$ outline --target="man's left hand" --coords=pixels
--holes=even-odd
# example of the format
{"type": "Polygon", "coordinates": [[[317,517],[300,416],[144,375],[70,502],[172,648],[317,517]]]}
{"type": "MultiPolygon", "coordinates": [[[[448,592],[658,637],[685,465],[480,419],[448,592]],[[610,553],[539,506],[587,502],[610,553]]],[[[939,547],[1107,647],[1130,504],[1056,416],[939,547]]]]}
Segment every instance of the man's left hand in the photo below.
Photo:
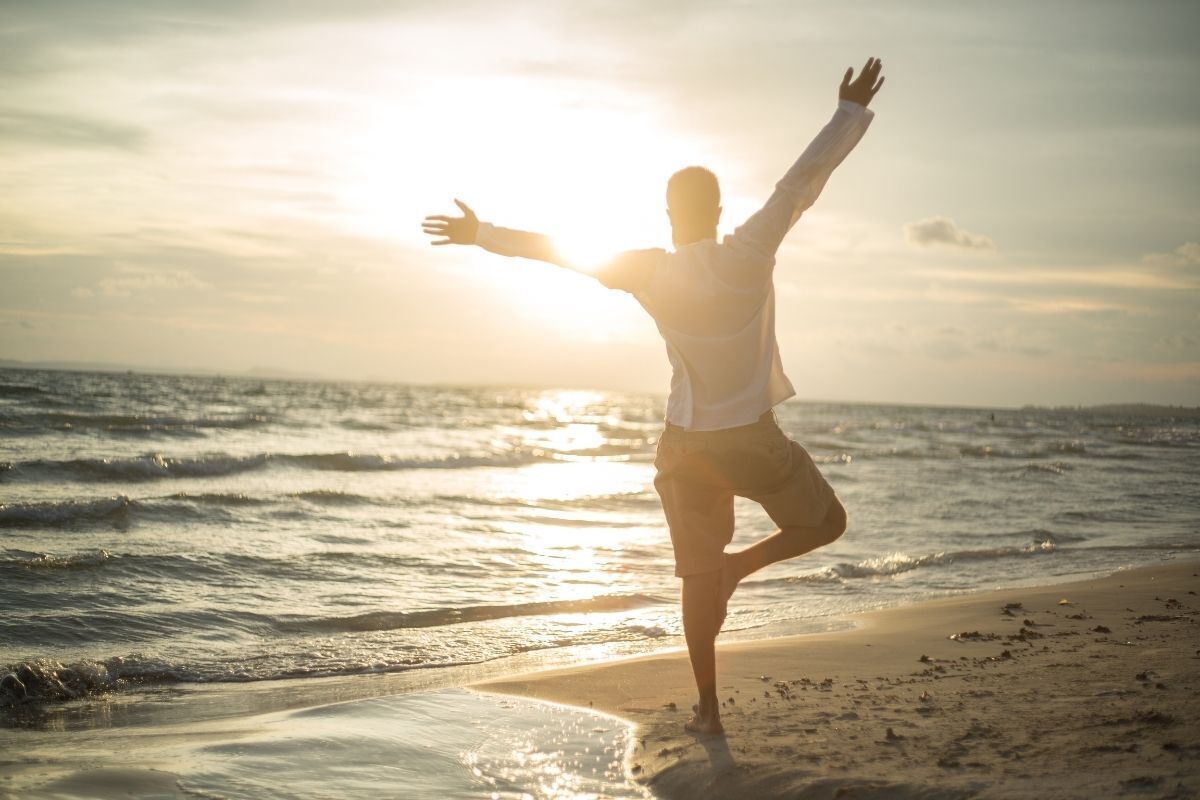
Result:
{"type": "Polygon", "coordinates": [[[848,68],[839,88],[839,99],[852,101],[866,107],[884,83],[884,78],[880,76],[882,65],[882,61],[873,57],[867,60],[858,78],[853,80],[853,68],[848,68]]]}

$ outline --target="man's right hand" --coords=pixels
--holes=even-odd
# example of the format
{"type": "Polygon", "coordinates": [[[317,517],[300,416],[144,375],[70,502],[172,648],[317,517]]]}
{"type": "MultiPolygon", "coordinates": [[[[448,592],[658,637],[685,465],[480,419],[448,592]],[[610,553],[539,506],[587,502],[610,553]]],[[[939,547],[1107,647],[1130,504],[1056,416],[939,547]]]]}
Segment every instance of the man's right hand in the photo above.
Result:
{"type": "Polygon", "coordinates": [[[884,83],[884,78],[880,76],[883,62],[873,57],[867,60],[858,78],[852,81],[853,73],[853,68],[848,68],[839,88],[839,99],[852,101],[866,107],[884,83]]]}
{"type": "Polygon", "coordinates": [[[431,244],[437,246],[451,244],[458,244],[469,245],[475,243],[479,224],[477,216],[466,204],[455,198],[455,203],[463,213],[463,217],[452,217],[441,215],[426,216],[423,225],[423,232],[434,237],[444,237],[434,239],[431,244]]]}

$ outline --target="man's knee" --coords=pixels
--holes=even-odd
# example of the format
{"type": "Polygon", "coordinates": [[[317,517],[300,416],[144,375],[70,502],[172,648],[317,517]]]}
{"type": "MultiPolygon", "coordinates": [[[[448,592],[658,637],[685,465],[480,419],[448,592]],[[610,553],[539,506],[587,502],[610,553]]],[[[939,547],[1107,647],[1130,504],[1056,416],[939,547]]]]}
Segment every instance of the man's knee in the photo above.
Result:
{"type": "Polygon", "coordinates": [[[721,578],[721,571],[719,570],[710,571],[682,576],[682,591],[686,599],[690,595],[711,593],[719,586],[721,578]]]}
{"type": "Polygon", "coordinates": [[[834,498],[826,514],[819,527],[826,544],[833,542],[840,538],[847,528],[848,520],[846,510],[837,498],[834,498]]]}

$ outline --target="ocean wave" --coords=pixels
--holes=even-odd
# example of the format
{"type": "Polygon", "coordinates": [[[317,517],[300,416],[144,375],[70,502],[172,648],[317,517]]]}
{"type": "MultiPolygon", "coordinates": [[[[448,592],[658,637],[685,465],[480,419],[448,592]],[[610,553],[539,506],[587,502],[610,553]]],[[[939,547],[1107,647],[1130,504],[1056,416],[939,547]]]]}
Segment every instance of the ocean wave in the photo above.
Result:
{"type": "MultiPolygon", "coordinates": [[[[1015,447],[989,443],[950,444],[934,442],[927,446],[915,447],[866,447],[859,449],[852,447],[830,448],[846,450],[843,456],[847,459],[891,459],[929,461],[952,461],[966,459],[1026,460],[1033,462],[1048,458],[1070,456],[1104,459],[1124,456],[1108,451],[1096,451],[1080,440],[1058,440],[1027,447],[1015,447]]],[[[1130,458],[1141,458],[1141,454],[1131,454],[1130,458]]]]}
{"type": "Polygon", "coordinates": [[[395,430],[397,426],[388,422],[375,420],[368,420],[353,418],[346,418],[339,421],[338,425],[344,429],[351,430],[373,432],[383,432],[395,430]]]}
{"type": "Polygon", "coordinates": [[[634,509],[643,509],[654,510],[660,508],[660,500],[652,490],[643,490],[564,498],[539,498],[535,500],[527,500],[515,497],[476,495],[435,495],[432,499],[433,504],[470,505],[511,509],[516,508],[528,508],[562,510],[626,511],[634,509]]]}
{"type": "Polygon", "coordinates": [[[44,394],[45,390],[36,386],[25,384],[0,384],[0,398],[21,398],[44,394]]]}
{"type": "Polygon", "coordinates": [[[66,480],[102,482],[107,481],[140,482],[169,479],[223,477],[261,469],[274,465],[319,471],[363,472],[418,469],[455,469],[481,467],[511,467],[547,460],[550,456],[538,452],[480,456],[455,455],[441,458],[407,459],[379,454],[356,454],[348,452],[289,454],[263,453],[241,456],[218,454],[192,458],[174,458],[155,453],[129,458],[42,459],[0,463],[0,481],[43,481],[66,480]]]}
{"type": "Polygon", "coordinates": [[[1046,531],[1035,532],[1034,541],[1026,546],[1014,546],[954,551],[943,551],[915,556],[900,552],[856,562],[843,562],[809,573],[785,578],[771,579],[756,582],[763,585],[779,583],[841,583],[851,580],[872,579],[891,576],[928,567],[937,567],[966,562],[1008,559],[1050,554],[1056,551],[1059,541],[1066,541],[1067,537],[1060,538],[1046,531]]]}
{"type": "MultiPolygon", "coordinates": [[[[23,598],[20,582],[42,580],[40,574],[49,571],[81,571],[102,568],[113,573],[113,581],[146,578],[162,581],[207,584],[214,582],[243,585],[269,579],[299,582],[341,580],[373,568],[393,574],[400,569],[439,569],[455,575],[456,567],[431,563],[422,559],[391,554],[336,551],[322,551],[285,557],[270,557],[233,553],[156,554],[112,552],[104,548],[68,553],[57,553],[9,548],[0,551],[0,606],[23,598]]],[[[49,611],[59,608],[57,603],[65,594],[20,600],[26,611],[31,611],[39,601],[49,611]]],[[[90,622],[92,632],[117,631],[109,619],[90,622]]],[[[63,594],[77,589],[87,593],[91,584],[61,586],[63,594]]],[[[255,615],[250,622],[257,624],[262,620],[255,615]]]]}
{"type": "Polygon", "coordinates": [[[238,507],[243,506],[250,507],[267,505],[274,502],[268,498],[250,496],[243,493],[223,493],[219,492],[209,493],[196,493],[180,492],[166,496],[166,500],[180,501],[200,505],[213,505],[225,507],[238,507]]]}
{"type": "Polygon", "coordinates": [[[261,414],[247,414],[223,416],[185,416],[99,413],[95,414],[84,414],[76,412],[42,412],[6,416],[0,423],[0,427],[11,429],[68,431],[73,430],[100,431],[117,434],[148,434],[197,432],[207,430],[238,430],[265,426],[271,423],[271,418],[261,414]]]}
{"type": "Polygon", "coordinates": [[[1019,477],[1043,475],[1061,475],[1072,470],[1072,465],[1061,461],[1055,461],[1051,462],[1029,462],[1013,472],[1019,477]]]}
{"type": "Polygon", "coordinates": [[[111,687],[114,681],[103,664],[92,662],[81,662],[68,666],[56,661],[43,660],[12,665],[0,675],[0,708],[30,703],[41,703],[70,700],[103,693],[111,687]]]}
{"type": "Polygon", "coordinates": [[[67,664],[49,659],[40,659],[13,664],[0,670],[0,709],[94,697],[127,688],[133,685],[171,683],[202,680],[200,675],[186,668],[151,659],[133,656],[112,658],[104,661],[82,660],[67,664]]]}
{"type": "Polygon", "coordinates": [[[1105,509],[1095,508],[1080,510],[1066,510],[1056,513],[1055,520],[1063,522],[1098,522],[1109,523],[1116,522],[1133,523],[1145,521],[1145,511],[1141,512],[1128,508],[1105,509]]]}
{"type": "Polygon", "coordinates": [[[94,551],[65,555],[9,549],[4,551],[0,558],[0,567],[13,566],[37,570],[70,570],[89,569],[106,565],[112,560],[113,556],[109,551],[102,549],[94,551]]]}
{"type": "Polygon", "coordinates": [[[225,476],[262,468],[271,457],[267,454],[244,456],[217,455],[198,458],[169,458],[157,453],[129,458],[92,458],[59,460],[39,459],[6,464],[7,468],[2,474],[5,480],[56,480],[140,482],[168,478],[192,478],[225,476]]]}
{"type": "Polygon", "coordinates": [[[1042,545],[1046,544],[1055,545],[1069,543],[1076,543],[1087,541],[1089,537],[1082,534],[1074,534],[1061,532],[1055,533],[1048,530],[1039,528],[1021,532],[1016,535],[1029,536],[1032,540],[1033,544],[1038,545],[1042,545]]]}
{"type": "Polygon", "coordinates": [[[321,633],[362,632],[435,627],[518,617],[571,613],[598,613],[629,610],[666,602],[659,598],[642,594],[616,594],[583,599],[510,604],[440,608],[409,612],[378,611],[344,617],[316,617],[286,620],[277,623],[277,627],[288,632],[321,633]]]}
{"type": "Polygon", "coordinates": [[[124,494],[95,499],[0,504],[0,529],[80,529],[109,527],[122,530],[147,521],[175,523],[190,521],[227,524],[238,520],[236,508],[269,506],[279,502],[278,498],[259,498],[233,493],[192,494],[178,493],[161,498],[134,499],[124,494]]]}
{"type": "Polygon", "coordinates": [[[971,561],[983,561],[1052,553],[1057,548],[1053,541],[1046,539],[1024,547],[1004,547],[934,553],[918,556],[913,556],[900,552],[855,563],[842,563],[826,569],[841,579],[869,578],[894,575],[929,566],[938,566],[971,561]]]}
{"type": "Polygon", "coordinates": [[[100,524],[121,527],[129,523],[132,500],[125,494],[101,499],[0,504],[0,528],[61,528],[79,525],[100,524]]]}
{"type": "Polygon", "coordinates": [[[1058,454],[1086,454],[1089,450],[1082,440],[1073,439],[1050,442],[1044,445],[1026,449],[1022,448],[1013,449],[995,446],[991,444],[963,445],[958,448],[959,454],[964,457],[997,458],[1042,458],[1058,454]]]}
{"type": "Polygon", "coordinates": [[[319,505],[359,505],[375,503],[374,499],[366,496],[337,490],[323,489],[317,489],[291,493],[288,497],[319,505]]]}

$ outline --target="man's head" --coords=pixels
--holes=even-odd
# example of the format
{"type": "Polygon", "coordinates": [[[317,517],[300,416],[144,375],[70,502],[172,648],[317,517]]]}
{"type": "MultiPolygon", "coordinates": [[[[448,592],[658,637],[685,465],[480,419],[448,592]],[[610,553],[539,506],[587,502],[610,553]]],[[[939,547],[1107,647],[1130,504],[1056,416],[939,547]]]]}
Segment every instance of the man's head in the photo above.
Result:
{"type": "Polygon", "coordinates": [[[672,236],[675,246],[681,246],[708,238],[715,238],[721,212],[719,184],[715,175],[708,169],[697,166],[691,166],[680,170],[670,177],[667,187],[667,211],[672,227],[672,236]]]}

